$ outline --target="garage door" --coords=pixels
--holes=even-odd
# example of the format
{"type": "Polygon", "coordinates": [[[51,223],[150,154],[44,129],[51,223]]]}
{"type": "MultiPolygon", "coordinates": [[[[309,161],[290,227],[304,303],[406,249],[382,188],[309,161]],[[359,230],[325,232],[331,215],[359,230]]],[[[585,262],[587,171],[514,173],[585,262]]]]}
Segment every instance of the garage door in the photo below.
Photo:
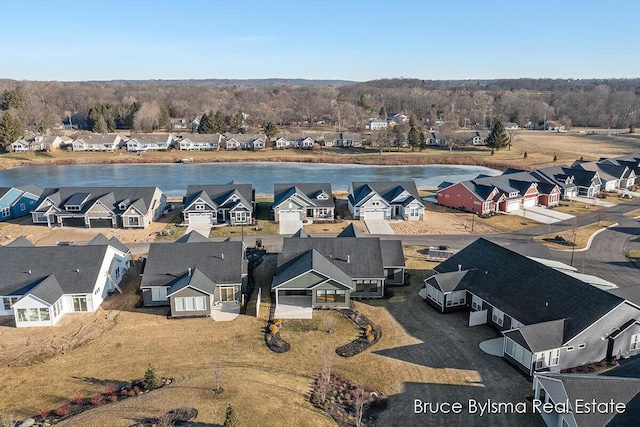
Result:
{"type": "Polygon", "coordinates": [[[84,218],[63,218],[62,221],[63,226],[80,227],[84,227],[86,226],[84,218]]]}
{"type": "Polygon", "coordinates": [[[192,224],[211,224],[212,222],[211,217],[211,213],[190,213],[189,216],[189,223],[192,224]]]}
{"type": "Polygon", "coordinates": [[[286,220],[300,221],[302,218],[302,212],[300,211],[280,211],[279,214],[279,221],[288,221],[286,220]]]}
{"type": "Polygon", "coordinates": [[[528,198],[524,200],[524,204],[523,204],[525,208],[528,207],[533,207],[537,205],[537,198],[528,198]]]}
{"type": "Polygon", "coordinates": [[[109,217],[109,219],[90,219],[90,227],[93,228],[113,228],[112,221],[109,217]]]}
{"type": "Polygon", "coordinates": [[[507,212],[510,212],[519,209],[520,205],[519,201],[509,201],[507,204],[507,212]]]}
{"type": "Polygon", "coordinates": [[[384,215],[384,211],[365,211],[364,214],[363,219],[368,220],[383,220],[385,219],[384,215]]]}

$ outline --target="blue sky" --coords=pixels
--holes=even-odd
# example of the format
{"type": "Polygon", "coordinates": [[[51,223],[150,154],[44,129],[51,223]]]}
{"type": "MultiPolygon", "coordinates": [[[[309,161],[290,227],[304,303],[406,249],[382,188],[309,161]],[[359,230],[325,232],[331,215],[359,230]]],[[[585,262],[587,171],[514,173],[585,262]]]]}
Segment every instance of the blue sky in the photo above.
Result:
{"type": "Polygon", "coordinates": [[[22,1],[2,0],[0,9],[3,25],[0,31],[0,77],[21,80],[106,80],[121,79],[288,78],[366,80],[382,78],[458,79],[529,78],[611,78],[640,77],[640,0],[567,0],[545,1],[514,0],[332,1],[221,1],[63,0],[55,2],[48,0],[22,1]]]}

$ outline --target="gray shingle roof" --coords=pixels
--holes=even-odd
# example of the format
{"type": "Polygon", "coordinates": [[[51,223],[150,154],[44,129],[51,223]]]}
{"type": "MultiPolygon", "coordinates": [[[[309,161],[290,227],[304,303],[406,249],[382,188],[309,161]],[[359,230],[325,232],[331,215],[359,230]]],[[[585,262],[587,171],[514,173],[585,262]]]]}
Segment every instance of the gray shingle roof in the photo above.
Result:
{"type": "Polygon", "coordinates": [[[334,280],[345,285],[350,288],[353,288],[351,277],[350,277],[340,268],[330,260],[314,249],[310,249],[278,267],[272,285],[272,289],[276,288],[280,285],[305,273],[313,270],[326,277],[334,280]]]}
{"type": "Polygon", "coordinates": [[[372,190],[376,192],[388,202],[389,202],[404,190],[405,190],[414,198],[419,201],[421,200],[415,183],[414,181],[388,181],[384,182],[352,182],[353,193],[352,204],[358,204],[370,194],[372,190]]]}
{"type": "Polygon", "coordinates": [[[219,284],[238,284],[242,282],[243,273],[246,273],[244,254],[242,242],[218,242],[209,241],[205,242],[175,243],[151,243],[142,279],[141,288],[156,286],[168,286],[175,278],[183,276],[190,268],[197,268],[213,282],[219,284]]]}
{"type": "Polygon", "coordinates": [[[54,275],[49,275],[41,281],[33,288],[28,293],[49,304],[54,304],[64,293],[57,280],[54,275]]]}
{"type": "Polygon", "coordinates": [[[314,248],[352,278],[380,278],[384,277],[381,247],[379,238],[355,238],[345,237],[343,238],[310,238],[306,239],[294,238],[285,238],[283,244],[283,250],[278,259],[279,266],[314,248]]]}
{"type": "Polygon", "coordinates": [[[0,259],[2,259],[2,278],[0,282],[0,295],[9,295],[14,291],[35,283],[49,276],[54,275],[65,294],[80,293],[91,293],[98,278],[98,274],[107,250],[107,245],[89,245],[83,246],[20,247],[0,247],[0,259]]]}
{"type": "Polygon", "coordinates": [[[458,290],[463,290],[475,276],[477,270],[464,270],[460,271],[455,271],[437,274],[427,279],[427,282],[434,287],[444,293],[449,293],[458,290]]]}
{"type": "Polygon", "coordinates": [[[177,243],[184,243],[203,242],[207,242],[211,241],[209,239],[198,232],[194,230],[190,232],[185,234],[174,242],[177,243]]]}
{"type": "Polygon", "coordinates": [[[352,223],[351,223],[340,232],[340,233],[336,236],[340,238],[343,237],[361,237],[365,236],[365,233],[358,228],[352,223]]]}
{"type": "Polygon", "coordinates": [[[114,212],[119,211],[118,204],[125,199],[133,200],[138,210],[145,214],[147,213],[157,187],[60,187],[56,188],[45,188],[43,191],[37,204],[40,205],[46,197],[51,200],[59,207],[65,206],[71,199],[72,204],[81,202],[81,198],[83,194],[90,194],[81,211],[72,213],[77,214],[83,213],[88,209],[98,200],[105,204],[110,209],[114,212]]]}
{"type": "Polygon", "coordinates": [[[291,237],[300,238],[306,238],[310,237],[308,233],[302,228],[299,229],[299,230],[294,233],[291,237]]]}
{"type": "Polygon", "coordinates": [[[505,332],[505,335],[511,338],[532,352],[538,352],[562,347],[563,343],[564,319],[534,324],[526,325],[513,331],[505,332]],[[518,333],[524,341],[524,343],[517,337],[518,333]]]}
{"type": "Polygon", "coordinates": [[[616,403],[622,403],[626,405],[624,413],[607,413],[610,411],[594,411],[590,413],[583,413],[572,411],[578,426],[583,427],[624,426],[637,426],[640,415],[640,380],[635,378],[625,378],[584,374],[546,374],[537,376],[545,385],[544,378],[561,380],[566,397],[573,406],[578,399],[590,403],[594,400],[599,403],[606,403],[612,400],[616,403]]]}
{"type": "Polygon", "coordinates": [[[213,296],[215,289],[215,283],[200,270],[197,268],[193,268],[190,273],[188,270],[187,273],[174,280],[166,296],[170,296],[187,287],[191,287],[213,296]]]}
{"type": "MultiPolygon", "coordinates": [[[[199,197],[203,196],[202,192],[208,196],[213,205],[213,207],[218,208],[235,192],[243,203],[245,205],[250,209],[252,208],[252,203],[254,200],[254,189],[252,184],[242,184],[232,183],[234,184],[212,185],[189,185],[187,189],[187,194],[185,200],[185,207],[187,207],[199,197]]],[[[207,203],[209,202],[205,199],[207,203]]]]}
{"type": "Polygon", "coordinates": [[[274,184],[274,206],[277,206],[290,197],[295,193],[301,194],[307,197],[312,204],[311,206],[324,207],[334,207],[335,205],[332,194],[330,183],[286,183],[278,184],[274,184]],[[322,191],[328,198],[323,200],[316,198],[322,191]]]}
{"type": "Polygon", "coordinates": [[[403,251],[402,246],[402,242],[399,240],[381,240],[380,243],[382,255],[382,261],[384,267],[405,267],[405,260],[403,251]]]}
{"type": "Polygon", "coordinates": [[[467,285],[467,289],[526,325],[561,319],[566,319],[563,338],[565,342],[625,300],[589,285],[579,280],[484,239],[478,239],[436,267],[438,273],[457,271],[459,264],[463,270],[478,269],[477,277],[467,285]]]}
{"type": "Polygon", "coordinates": [[[10,243],[4,246],[8,247],[34,247],[34,246],[26,237],[22,236],[16,239],[10,243]]]}

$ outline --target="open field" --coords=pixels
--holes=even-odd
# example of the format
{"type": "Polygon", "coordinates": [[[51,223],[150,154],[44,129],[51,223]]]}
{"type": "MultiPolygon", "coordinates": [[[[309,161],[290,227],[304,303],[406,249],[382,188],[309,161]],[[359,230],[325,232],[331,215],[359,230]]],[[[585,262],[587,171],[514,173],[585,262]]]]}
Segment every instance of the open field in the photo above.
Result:
{"type": "Polygon", "coordinates": [[[575,249],[585,249],[590,238],[593,234],[602,229],[614,224],[614,222],[608,221],[600,221],[599,224],[593,224],[581,227],[575,229],[575,236],[573,229],[558,233],[553,233],[535,237],[534,240],[538,241],[548,247],[556,249],[571,250],[572,246],[567,246],[550,241],[544,241],[545,238],[553,239],[555,236],[559,236],[569,242],[575,242],[575,249]]]}
{"type": "Polygon", "coordinates": [[[633,134],[595,135],[582,135],[574,131],[562,133],[523,130],[517,134],[511,150],[503,149],[492,154],[487,147],[466,147],[450,152],[446,149],[436,148],[428,148],[423,151],[404,149],[381,153],[376,149],[371,148],[347,150],[320,147],[313,150],[222,151],[212,152],[189,152],[177,150],[171,150],[164,152],[148,152],[138,155],[119,150],[113,153],[56,151],[40,153],[31,152],[23,153],[8,153],[0,155],[0,169],[17,166],[50,164],[93,163],[162,163],[177,162],[184,158],[191,158],[195,162],[274,161],[371,164],[463,164],[488,166],[500,169],[511,167],[530,169],[556,164],[571,163],[581,157],[585,160],[597,160],[601,157],[617,156],[640,151],[640,135],[633,134]],[[558,159],[553,161],[554,154],[558,159]],[[526,151],[527,159],[523,158],[526,151]]]}

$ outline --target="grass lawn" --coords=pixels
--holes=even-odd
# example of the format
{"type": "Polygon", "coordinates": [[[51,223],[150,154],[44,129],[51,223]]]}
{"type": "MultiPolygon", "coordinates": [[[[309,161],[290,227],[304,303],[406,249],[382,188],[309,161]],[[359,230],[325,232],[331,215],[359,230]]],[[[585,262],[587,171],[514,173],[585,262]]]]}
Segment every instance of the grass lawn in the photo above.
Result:
{"type": "MultiPolygon", "coordinates": [[[[638,209],[629,212],[623,215],[626,216],[631,217],[635,217],[640,216],[640,209],[638,209]]],[[[0,225],[1,227],[1,223],[0,225]]]]}
{"type": "Polygon", "coordinates": [[[511,232],[539,226],[540,222],[514,215],[501,214],[486,218],[475,218],[476,223],[482,224],[503,232],[511,232]]]}
{"type": "Polygon", "coordinates": [[[403,250],[407,270],[420,271],[424,271],[426,275],[432,271],[440,262],[426,261],[426,251],[428,250],[428,246],[414,245],[404,245],[403,250]]]}
{"type": "Polygon", "coordinates": [[[365,226],[363,221],[359,220],[345,220],[338,223],[327,223],[319,222],[304,226],[305,231],[310,234],[329,234],[336,235],[343,231],[348,225],[352,223],[359,229],[365,233],[368,233],[365,226]]]}
{"type": "Polygon", "coordinates": [[[558,206],[552,208],[553,210],[569,214],[576,216],[579,216],[603,209],[603,206],[599,206],[593,203],[588,204],[583,202],[563,200],[558,206]]]}
{"type": "Polygon", "coordinates": [[[575,238],[572,230],[568,230],[560,233],[553,233],[535,237],[534,239],[551,248],[570,250],[572,246],[566,246],[550,241],[545,241],[544,238],[553,238],[556,236],[562,236],[566,241],[575,242],[575,249],[581,249],[586,248],[589,239],[595,232],[613,224],[615,222],[607,221],[600,221],[600,224],[593,224],[581,227],[575,229],[575,238]]]}

